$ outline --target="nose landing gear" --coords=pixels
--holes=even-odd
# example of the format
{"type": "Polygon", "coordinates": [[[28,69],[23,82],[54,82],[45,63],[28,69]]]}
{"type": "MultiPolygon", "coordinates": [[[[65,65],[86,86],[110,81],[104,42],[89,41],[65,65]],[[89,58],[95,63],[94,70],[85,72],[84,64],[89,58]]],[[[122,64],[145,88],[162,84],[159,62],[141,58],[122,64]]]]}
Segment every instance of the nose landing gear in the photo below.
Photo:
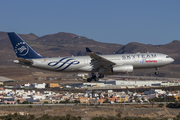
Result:
{"type": "Polygon", "coordinates": [[[159,68],[154,68],[158,71],[155,72],[155,75],[158,75],[159,74],[158,69],[159,68]]]}
{"type": "Polygon", "coordinates": [[[158,75],[160,73],[156,72],[155,71],[155,75],[158,75]]]}

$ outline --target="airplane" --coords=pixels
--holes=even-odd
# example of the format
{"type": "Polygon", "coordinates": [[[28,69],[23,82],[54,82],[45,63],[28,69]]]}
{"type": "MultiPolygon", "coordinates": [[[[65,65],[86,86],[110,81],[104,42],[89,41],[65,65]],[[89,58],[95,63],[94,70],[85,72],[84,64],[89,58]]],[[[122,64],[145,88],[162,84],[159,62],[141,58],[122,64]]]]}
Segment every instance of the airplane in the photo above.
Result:
{"type": "MultiPolygon", "coordinates": [[[[127,74],[131,72],[135,69],[156,68],[154,69],[158,70],[158,67],[167,66],[165,65],[171,64],[174,60],[174,59],[165,54],[157,53],[146,53],[124,54],[119,54],[103,55],[99,55],[92,51],[87,47],[86,50],[88,56],[79,56],[63,57],[59,57],[51,58],[45,57],[39,54],[34,50],[19,36],[14,32],[7,32],[8,35],[13,47],[17,57],[17,59],[12,61],[15,63],[41,69],[59,72],[84,72],[91,73],[90,78],[87,79],[88,82],[91,82],[93,80],[98,81],[99,79],[104,77],[104,75],[112,75],[116,74],[123,73],[127,74]]],[[[157,75],[158,73],[156,70],[155,74],[157,75]]]]}

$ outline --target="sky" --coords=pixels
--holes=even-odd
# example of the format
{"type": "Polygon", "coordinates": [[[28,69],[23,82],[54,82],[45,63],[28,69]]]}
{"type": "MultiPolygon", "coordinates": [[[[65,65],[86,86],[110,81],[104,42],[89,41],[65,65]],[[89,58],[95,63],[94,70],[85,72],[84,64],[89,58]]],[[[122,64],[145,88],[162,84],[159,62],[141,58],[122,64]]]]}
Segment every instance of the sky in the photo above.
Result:
{"type": "Polygon", "coordinates": [[[2,0],[0,3],[0,31],[5,32],[15,32],[19,34],[26,34],[33,33],[40,37],[46,35],[61,32],[73,33],[79,36],[84,36],[90,39],[101,42],[109,43],[113,43],[125,45],[131,42],[136,42],[145,44],[160,45],[167,44],[175,40],[180,40],[180,0],[2,0]]]}

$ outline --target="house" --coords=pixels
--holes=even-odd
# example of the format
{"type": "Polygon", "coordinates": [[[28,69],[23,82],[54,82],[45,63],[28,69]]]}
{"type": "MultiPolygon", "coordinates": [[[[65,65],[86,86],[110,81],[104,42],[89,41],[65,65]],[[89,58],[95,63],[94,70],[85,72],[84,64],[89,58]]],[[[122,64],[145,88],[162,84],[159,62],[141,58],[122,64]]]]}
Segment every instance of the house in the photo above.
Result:
{"type": "Polygon", "coordinates": [[[88,98],[89,97],[85,97],[83,98],[79,98],[80,103],[89,103],[88,98]]]}
{"type": "Polygon", "coordinates": [[[153,89],[152,89],[148,91],[146,91],[145,90],[144,95],[155,94],[157,92],[153,89]]]}
{"type": "Polygon", "coordinates": [[[15,98],[15,102],[16,101],[20,103],[22,103],[27,100],[24,98],[15,98]]]}
{"type": "Polygon", "coordinates": [[[103,104],[102,103],[107,99],[102,98],[98,99],[97,98],[97,103],[103,104]]]}
{"type": "Polygon", "coordinates": [[[9,96],[5,97],[4,96],[4,101],[14,101],[14,97],[9,97],[11,96],[7,97],[9,96]]]}
{"type": "Polygon", "coordinates": [[[128,102],[128,96],[126,95],[122,95],[124,96],[120,96],[120,101],[118,102],[128,102]]]}
{"type": "Polygon", "coordinates": [[[180,95],[174,95],[174,100],[176,101],[180,101],[180,95]]]}
{"type": "Polygon", "coordinates": [[[98,102],[97,101],[96,99],[90,99],[89,102],[90,104],[94,104],[98,102]]]}
{"type": "Polygon", "coordinates": [[[57,83],[48,83],[47,86],[48,87],[52,88],[59,87],[61,86],[57,83]]]}
{"type": "Polygon", "coordinates": [[[2,82],[0,82],[0,86],[3,86],[5,84],[2,82]]]}
{"type": "Polygon", "coordinates": [[[24,88],[29,88],[30,86],[29,82],[28,84],[24,84],[24,88]]]}
{"type": "Polygon", "coordinates": [[[40,103],[43,104],[46,102],[49,103],[51,103],[51,100],[47,99],[43,99],[45,100],[39,100],[40,103]]]}
{"type": "Polygon", "coordinates": [[[15,104],[17,102],[13,101],[4,101],[5,104],[15,104]]]}
{"type": "Polygon", "coordinates": [[[115,96],[112,96],[107,98],[109,102],[113,102],[117,99],[116,98],[115,96]]]}
{"type": "Polygon", "coordinates": [[[65,99],[70,99],[71,95],[69,94],[65,95],[63,95],[61,99],[63,101],[67,100],[65,99]]]}

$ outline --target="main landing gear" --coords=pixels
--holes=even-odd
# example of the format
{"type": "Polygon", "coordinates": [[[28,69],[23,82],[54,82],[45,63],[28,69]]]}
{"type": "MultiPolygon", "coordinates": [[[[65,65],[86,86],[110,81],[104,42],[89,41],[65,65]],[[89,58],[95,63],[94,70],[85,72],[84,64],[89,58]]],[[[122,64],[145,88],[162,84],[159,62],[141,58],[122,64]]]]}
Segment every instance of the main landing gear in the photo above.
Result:
{"type": "Polygon", "coordinates": [[[94,73],[91,73],[91,77],[86,79],[88,80],[86,81],[91,82],[92,80],[97,81],[100,79],[98,78],[103,78],[105,76],[103,74],[99,73],[98,76],[94,73]]]}
{"type": "Polygon", "coordinates": [[[159,74],[158,69],[159,68],[154,68],[158,71],[155,72],[155,75],[158,75],[159,74]]]}

